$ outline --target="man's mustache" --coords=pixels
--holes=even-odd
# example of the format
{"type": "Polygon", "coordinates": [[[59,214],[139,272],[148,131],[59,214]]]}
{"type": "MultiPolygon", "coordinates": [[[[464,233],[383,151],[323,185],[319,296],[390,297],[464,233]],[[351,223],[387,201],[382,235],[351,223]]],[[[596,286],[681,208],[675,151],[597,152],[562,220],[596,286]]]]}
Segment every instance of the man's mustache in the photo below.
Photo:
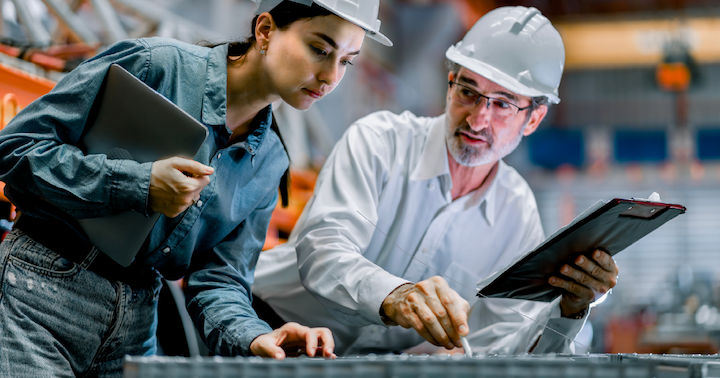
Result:
{"type": "Polygon", "coordinates": [[[493,145],[493,136],[488,128],[484,128],[479,131],[473,130],[466,122],[465,124],[458,126],[455,130],[455,135],[459,136],[459,134],[464,133],[468,134],[479,139],[482,139],[488,143],[488,145],[493,145]]]}

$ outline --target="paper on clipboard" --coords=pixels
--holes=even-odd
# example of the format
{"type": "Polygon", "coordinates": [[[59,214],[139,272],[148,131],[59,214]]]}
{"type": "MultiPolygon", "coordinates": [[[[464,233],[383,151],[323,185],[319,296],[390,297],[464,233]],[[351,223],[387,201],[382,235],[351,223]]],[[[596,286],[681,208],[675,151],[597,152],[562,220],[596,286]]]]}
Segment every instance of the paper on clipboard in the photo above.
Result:
{"type": "Polygon", "coordinates": [[[477,283],[478,296],[483,297],[514,298],[549,302],[564,292],[550,285],[547,281],[551,275],[555,274],[564,263],[571,263],[578,254],[589,253],[599,248],[613,255],[619,252],[678,215],[684,213],[686,209],[680,205],[661,203],[658,193],[654,193],[647,199],[614,199],[610,201],[598,201],[531,251],[519,257],[505,267],[477,283]]]}

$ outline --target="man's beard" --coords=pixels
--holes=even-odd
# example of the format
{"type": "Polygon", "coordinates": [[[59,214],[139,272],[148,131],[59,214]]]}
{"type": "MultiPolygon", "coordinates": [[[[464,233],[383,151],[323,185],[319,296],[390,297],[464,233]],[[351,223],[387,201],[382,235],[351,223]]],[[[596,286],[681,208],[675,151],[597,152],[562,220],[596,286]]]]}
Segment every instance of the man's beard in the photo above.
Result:
{"type": "Polygon", "coordinates": [[[491,163],[498,161],[514,151],[522,139],[523,132],[528,122],[525,123],[516,137],[504,146],[496,146],[493,135],[489,128],[485,128],[479,131],[475,131],[466,123],[456,127],[451,130],[448,119],[446,116],[445,137],[448,149],[453,158],[461,165],[470,167],[474,167],[491,163]],[[479,147],[474,147],[464,142],[462,133],[485,140],[487,144],[479,147]]]}

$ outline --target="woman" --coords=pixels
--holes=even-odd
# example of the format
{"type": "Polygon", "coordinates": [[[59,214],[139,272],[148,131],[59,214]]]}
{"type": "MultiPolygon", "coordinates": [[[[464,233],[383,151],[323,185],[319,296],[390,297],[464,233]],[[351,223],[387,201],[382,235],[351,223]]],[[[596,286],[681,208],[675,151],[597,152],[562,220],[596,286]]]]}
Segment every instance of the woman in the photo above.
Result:
{"type": "Polygon", "coordinates": [[[202,338],[214,354],[284,357],[283,348],[304,347],[311,357],[321,348],[323,357],[334,357],[332,336],[327,329],[312,329],[292,323],[274,331],[253,313],[249,300],[253,272],[278,195],[277,187],[288,166],[288,159],[272,121],[271,103],[280,99],[299,109],[305,109],[334,89],[360,49],[365,34],[389,43],[377,30],[378,0],[358,0],[355,15],[346,7],[339,11],[325,0],[259,1],[250,39],[245,43],[203,47],[157,38],[119,42],[67,75],[52,92],[29,105],[0,134],[0,180],[7,184],[7,195],[23,212],[15,227],[0,247],[0,371],[13,372],[21,376],[120,376],[124,354],[147,355],[156,351],[156,307],[161,275],[168,279],[187,278],[188,309],[202,338]],[[194,161],[176,157],[144,164],[129,160],[112,160],[103,155],[85,155],[75,146],[81,137],[88,114],[108,67],[116,62],[206,125],[211,132],[194,161]],[[99,217],[131,209],[144,214],[163,213],[131,266],[124,269],[88,243],[74,219],[99,217]]]}

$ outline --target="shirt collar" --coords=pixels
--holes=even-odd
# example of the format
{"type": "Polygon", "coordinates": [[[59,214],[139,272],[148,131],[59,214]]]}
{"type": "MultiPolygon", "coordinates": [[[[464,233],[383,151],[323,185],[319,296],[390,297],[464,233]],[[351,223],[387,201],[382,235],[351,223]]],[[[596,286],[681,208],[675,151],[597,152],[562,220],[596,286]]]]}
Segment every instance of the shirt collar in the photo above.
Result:
{"type": "Polygon", "coordinates": [[[207,76],[202,108],[202,122],[208,125],[224,125],[226,118],[227,71],[227,60],[228,44],[223,44],[213,48],[210,52],[208,57],[207,76]]]}
{"type": "MultiPolygon", "coordinates": [[[[207,76],[203,103],[202,120],[205,124],[210,125],[218,126],[226,124],[227,82],[227,64],[228,44],[223,44],[213,48],[209,53],[208,60],[207,76]]],[[[257,113],[250,127],[252,130],[245,140],[237,144],[242,148],[249,152],[251,155],[255,155],[264,139],[267,131],[272,122],[272,106],[269,105],[257,113]]],[[[226,141],[230,136],[230,131],[225,127],[225,133],[218,134],[226,141]]]]}
{"type": "MultiPolygon", "coordinates": [[[[431,125],[426,140],[419,163],[414,169],[410,177],[411,180],[419,181],[431,179],[435,177],[442,176],[449,182],[451,182],[449,167],[447,147],[445,138],[446,116],[444,113],[442,116],[437,117],[431,125]]],[[[481,187],[468,194],[465,202],[463,208],[468,209],[472,207],[478,207],[486,220],[491,227],[496,223],[495,214],[496,212],[495,203],[497,188],[497,177],[508,168],[501,159],[490,172],[486,180],[481,187]]],[[[446,186],[449,192],[451,184],[446,186]]]]}
{"type": "Polygon", "coordinates": [[[497,193],[497,181],[501,170],[505,170],[507,168],[501,159],[493,168],[488,175],[486,180],[481,187],[475,190],[473,194],[473,203],[479,204],[480,209],[489,225],[492,227],[496,223],[495,214],[496,208],[495,208],[497,193]]]}
{"type": "Polygon", "coordinates": [[[457,212],[475,209],[481,213],[490,227],[494,225],[496,221],[495,216],[495,208],[497,180],[498,174],[503,168],[503,164],[501,160],[499,163],[495,165],[489,173],[487,179],[483,182],[482,186],[459,198],[453,201],[450,208],[457,212]]]}
{"type": "Polygon", "coordinates": [[[418,181],[427,180],[439,176],[446,175],[449,179],[449,164],[447,158],[447,150],[445,138],[445,121],[446,117],[444,114],[435,119],[431,125],[425,143],[420,160],[414,169],[410,177],[411,180],[418,181]]]}
{"type": "Polygon", "coordinates": [[[258,150],[260,145],[263,141],[272,122],[272,106],[271,104],[257,113],[250,126],[252,130],[245,140],[239,145],[250,153],[250,154],[255,155],[258,150]]]}

